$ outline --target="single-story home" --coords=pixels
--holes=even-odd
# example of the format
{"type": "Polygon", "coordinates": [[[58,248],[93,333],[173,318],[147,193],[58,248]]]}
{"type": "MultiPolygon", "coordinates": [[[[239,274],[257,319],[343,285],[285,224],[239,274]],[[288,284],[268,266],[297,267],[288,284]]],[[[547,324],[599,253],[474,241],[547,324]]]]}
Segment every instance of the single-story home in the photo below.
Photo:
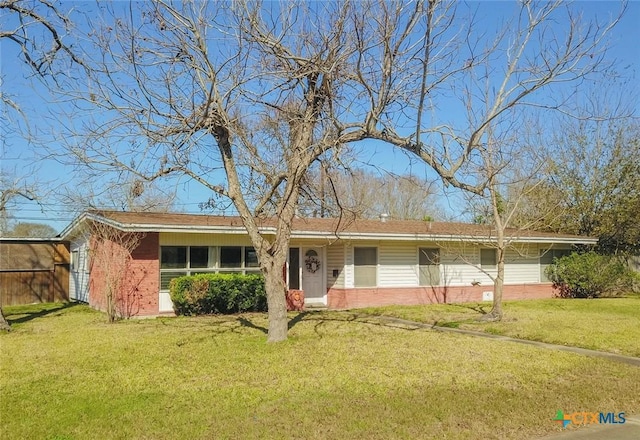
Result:
{"type": "MultiPolygon", "coordinates": [[[[373,306],[492,300],[493,293],[492,274],[496,273],[496,233],[490,226],[461,223],[393,220],[383,217],[379,220],[310,218],[294,218],[287,267],[282,269],[289,290],[303,290],[305,305],[341,309],[373,306]]],[[[91,262],[93,240],[85,225],[94,222],[124,233],[138,234],[139,240],[132,252],[132,259],[127,268],[127,285],[119,286],[131,315],[150,316],[174,312],[168,289],[170,280],[181,275],[201,273],[259,273],[257,257],[240,217],[166,213],[102,211],[89,211],[80,216],[61,233],[62,238],[70,242],[71,262],[70,297],[103,309],[100,281],[105,277],[104,270],[91,262]]],[[[594,245],[598,239],[571,235],[517,230],[506,231],[510,244],[506,255],[504,299],[547,298],[555,294],[545,275],[545,269],[556,257],[569,252],[575,245],[594,245]]],[[[260,221],[261,232],[267,236],[275,233],[274,220],[269,218],[260,221]]]]}

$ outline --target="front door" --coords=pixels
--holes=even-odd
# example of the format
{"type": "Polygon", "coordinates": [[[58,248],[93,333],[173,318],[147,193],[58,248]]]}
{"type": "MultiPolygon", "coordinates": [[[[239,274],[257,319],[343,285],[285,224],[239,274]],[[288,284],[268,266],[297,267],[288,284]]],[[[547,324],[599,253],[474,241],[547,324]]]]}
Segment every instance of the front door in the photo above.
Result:
{"type": "Polygon", "coordinates": [[[318,247],[307,247],[302,249],[302,288],[304,292],[305,304],[309,305],[316,304],[326,305],[326,293],[324,287],[324,275],[325,271],[324,262],[322,256],[322,248],[318,247]]]}

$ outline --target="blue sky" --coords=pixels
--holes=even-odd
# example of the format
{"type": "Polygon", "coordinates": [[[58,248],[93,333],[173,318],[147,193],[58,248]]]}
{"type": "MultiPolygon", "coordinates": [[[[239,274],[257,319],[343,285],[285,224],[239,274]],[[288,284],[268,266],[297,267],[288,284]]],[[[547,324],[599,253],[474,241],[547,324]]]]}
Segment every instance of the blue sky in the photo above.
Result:
{"type": "MultiPolygon", "coordinates": [[[[72,185],[73,169],[63,167],[53,160],[43,160],[35,154],[34,148],[20,132],[24,130],[24,122],[14,113],[4,110],[3,117],[6,130],[3,134],[1,156],[2,172],[15,174],[29,180],[38,175],[39,184],[45,195],[40,206],[18,198],[11,207],[10,215],[17,221],[25,221],[47,223],[60,231],[71,221],[74,213],[53,195],[67,185],[72,185]]],[[[17,47],[7,39],[0,41],[0,71],[3,81],[3,93],[11,92],[23,110],[34,132],[39,132],[39,122],[49,110],[55,112],[57,105],[38,82],[32,80],[30,71],[18,58],[17,47]]],[[[640,80],[640,1],[631,1],[624,17],[611,36],[611,48],[608,57],[616,60],[616,67],[629,81],[629,89],[640,80]]],[[[362,163],[371,163],[398,174],[409,173],[433,177],[433,173],[418,161],[391,147],[367,144],[359,158],[362,163]]],[[[178,197],[176,208],[182,211],[199,212],[198,204],[208,199],[208,193],[197,183],[182,179],[177,186],[178,197]]],[[[511,3],[504,1],[468,2],[472,8],[479,8],[480,25],[486,27],[487,32],[492,32],[494,21],[500,19],[501,13],[510,7],[511,3]]],[[[605,1],[587,2],[575,2],[575,8],[582,11],[586,17],[594,17],[605,20],[620,10],[620,1],[605,1]]],[[[454,217],[462,212],[460,198],[455,195],[443,203],[449,214],[454,217]]],[[[635,114],[640,116],[640,104],[636,104],[635,114]]]]}

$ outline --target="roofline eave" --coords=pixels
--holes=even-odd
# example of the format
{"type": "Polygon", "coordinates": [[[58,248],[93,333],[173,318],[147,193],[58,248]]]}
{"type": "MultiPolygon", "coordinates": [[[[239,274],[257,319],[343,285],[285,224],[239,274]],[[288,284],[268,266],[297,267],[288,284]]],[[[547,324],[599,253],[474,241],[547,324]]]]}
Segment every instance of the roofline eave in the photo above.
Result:
{"type": "MultiPolygon", "coordinates": [[[[495,244],[497,237],[471,234],[456,235],[452,234],[416,233],[397,233],[347,232],[341,233],[336,231],[326,232],[316,231],[292,230],[291,239],[344,240],[382,240],[389,241],[393,240],[417,242],[423,241],[438,242],[458,242],[495,244]]],[[[237,235],[247,234],[245,226],[213,225],[208,226],[196,225],[142,224],[138,223],[127,224],[90,212],[84,212],[59,234],[61,239],[69,239],[82,223],[87,220],[97,221],[126,232],[140,232],[147,233],[151,232],[170,233],[217,233],[237,235]]],[[[522,237],[505,237],[506,242],[515,243],[566,244],[577,244],[592,245],[598,242],[598,238],[586,237],[569,237],[565,236],[551,237],[540,236],[522,237]]],[[[272,235],[276,234],[276,228],[272,226],[260,226],[259,231],[263,234],[272,235]]]]}

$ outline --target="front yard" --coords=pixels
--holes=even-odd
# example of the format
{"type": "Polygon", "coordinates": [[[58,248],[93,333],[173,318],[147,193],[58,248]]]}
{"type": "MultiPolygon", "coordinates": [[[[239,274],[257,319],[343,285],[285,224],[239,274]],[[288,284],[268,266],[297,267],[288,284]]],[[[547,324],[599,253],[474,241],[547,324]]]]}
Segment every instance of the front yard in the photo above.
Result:
{"type": "Polygon", "coordinates": [[[575,299],[560,299],[513,301],[504,303],[504,319],[498,323],[481,323],[476,319],[491,309],[491,303],[473,304],[444,304],[408,307],[390,307],[366,309],[366,312],[376,315],[392,316],[419,322],[479,331],[519,338],[604,351],[632,356],[640,357],[640,296],[625,298],[575,299]]]}
{"type": "Polygon", "coordinates": [[[14,331],[0,335],[0,414],[2,438],[83,439],[165,439],[310,438],[330,439],[363,438],[523,439],[561,431],[554,419],[557,410],[640,413],[640,369],[629,365],[517,344],[425,330],[408,330],[385,325],[359,312],[319,312],[292,314],[290,337],[286,343],[267,345],[265,341],[266,316],[257,314],[222,317],[172,318],[129,321],[108,325],[103,315],[80,305],[19,307],[5,309],[14,331]]]}

